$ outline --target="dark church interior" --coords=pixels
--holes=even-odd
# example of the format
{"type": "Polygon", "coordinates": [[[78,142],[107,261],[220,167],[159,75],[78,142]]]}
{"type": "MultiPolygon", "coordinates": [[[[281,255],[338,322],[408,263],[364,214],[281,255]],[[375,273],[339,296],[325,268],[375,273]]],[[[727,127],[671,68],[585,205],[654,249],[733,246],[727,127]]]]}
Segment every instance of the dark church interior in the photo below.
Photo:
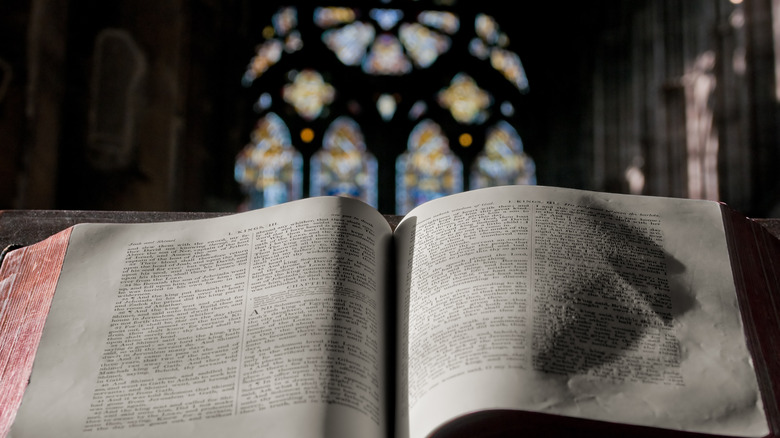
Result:
{"type": "Polygon", "coordinates": [[[466,0],[343,2],[328,4],[234,0],[109,1],[37,0],[2,2],[0,14],[0,209],[124,210],[145,211],[240,211],[247,195],[235,178],[236,154],[249,143],[256,121],[272,110],[284,117],[303,162],[302,196],[312,194],[309,161],[323,142],[323,131],[340,115],[347,114],[359,123],[367,148],[377,159],[378,209],[385,214],[395,214],[395,165],[417,120],[407,117],[415,102],[427,102],[425,118],[436,120],[466,173],[485,141],[487,127],[503,118],[519,133],[524,151],[534,160],[536,184],[612,192],[719,200],[753,218],[780,217],[780,131],[777,123],[780,92],[780,2],[767,0],[599,0],[588,2],[479,2],[466,0]],[[320,6],[341,6],[360,12],[356,19],[376,26],[371,8],[404,12],[384,32],[392,34],[424,10],[448,11],[459,18],[459,29],[448,34],[449,48],[424,68],[416,64],[408,73],[395,75],[369,74],[357,66],[344,65],[323,43],[324,29],[311,19],[320,6]],[[528,89],[515,88],[486,61],[468,53],[479,14],[495,18],[506,49],[520,56],[528,89]],[[437,104],[436,95],[460,72],[466,72],[493,97],[483,121],[462,123],[437,104]],[[302,118],[281,96],[294,71],[314,69],[336,88],[336,97],[318,117],[302,118]],[[301,46],[283,53],[278,62],[250,84],[241,81],[259,46],[274,37],[274,14],[292,5],[297,13],[294,29],[301,46]],[[384,120],[373,107],[380,92],[395,97],[396,112],[384,120]],[[271,109],[257,107],[261,94],[272,98],[271,109]],[[467,132],[474,145],[458,141],[467,132]],[[314,137],[301,142],[303,131],[314,137]]]}
{"type": "Polygon", "coordinates": [[[780,436],[780,299],[780,171],[780,0],[595,0],[591,1],[347,0],[332,2],[255,0],[0,0],[0,393],[0,436],[372,436],[780,436]],[[480,188],[511,185],[536,185],[635,195],[707,200],[702,202],[538,188],[480,188]],[[314,198],[327,195],[357,197],[383,214],[347,198],[314,198]]]}

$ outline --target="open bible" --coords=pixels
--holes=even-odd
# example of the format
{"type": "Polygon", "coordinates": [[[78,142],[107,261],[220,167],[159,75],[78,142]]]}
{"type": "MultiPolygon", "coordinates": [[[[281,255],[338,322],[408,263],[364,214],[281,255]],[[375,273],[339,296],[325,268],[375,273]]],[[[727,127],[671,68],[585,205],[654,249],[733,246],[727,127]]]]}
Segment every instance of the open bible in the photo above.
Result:
{"type": "Polygon", "coordinates": [[[0,436],[21,437],[247,436],[334,437],[516,436],[527,430],[549,435],[671,435],[777,436],[779,355],[772,344],[780,332],[776,307],[780,242],[723,204],[707,201],[624,195],[535,186],[506,186],[467,192],[431,201],[409,212],[394,230],[377,210],[351,198],[313,198],[219,218],[148,224],[79,224],[36,244],[9,252],[0,266],[0,436]]]}

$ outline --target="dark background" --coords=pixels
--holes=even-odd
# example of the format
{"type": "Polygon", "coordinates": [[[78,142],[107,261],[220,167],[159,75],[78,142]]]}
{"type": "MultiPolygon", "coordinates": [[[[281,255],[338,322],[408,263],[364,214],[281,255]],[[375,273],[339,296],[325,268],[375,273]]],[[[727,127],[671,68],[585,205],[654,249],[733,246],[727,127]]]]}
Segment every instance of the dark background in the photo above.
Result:
{"type": "MultiPolygon", "coordinates": [[[[746,0],[737,6],[726,0],[690,0],[562,2],[338,2],[368,11],[370,7],[450,10],[461,16],[461,31],[453,37],[453,48],[428,69],[400,78],[376,78],[340,64],[323,46],[310,18],[315,3],[297,3],[304,49],[288,56],[247,89],[240,79],[281,2],[237,0],[115,1],[35,0],[0,4],[0,145],[0,208],[190,211],[235,211],[244,197],[233,177],[234,156],[247,142],[258,116],[252,105],[262,91],[278,93],[290,69],[316,68],[350,99],[337,99],[323,119],[310,122],[297,119],[276,95],[274,111],[286,111],[293,136],[303,127],[312,127],[318,135],[310,145],[295,144],[307,159],[321,144],[321,134],[333,118],[348,111],[347,102],[356,100],[364,110],[354,116],[363,129],[368,147],[380,159],[380,211],[392,214],[393,159],[405,149],[406,139],[415,122],[399,117],[390,125],[368,110],[376,90],[399,90],[403,95],[427,97],[447,84],[455,72],[466,71],[497,98],[512,101],[516,111],[510,120],[522,137],[526,150],[536,161],[539,184],[630,193],[626,172],[632,166],[640,169],[645,179],[640,194],[719,199],[750,215],[760,217],[779,215],[777,106],[772,1],[746,0]],[[143,63],[143,76],[130,102],[131,128],[120,155],[97,157],[89,126],[98,36],[114,29],[130,37],[143,63]],[[524,95],[465,53],[465,45],[473,35],[472,18],[478,11],[494,16],[511,41],[509,48],[521,56],[531,89],[524,95]],[[716,191],[704,193],[691,188],[697,158],[690,153],[706,137],[717,144],[716,191]],[[716,86],[698,102],[692,96],[703,74],[716,86]],[[711,55],[715,63],[697,71],[702,55],[711,55]]],[[[429,113],[446,130],[452,148],[467,164],[480,149],[457,147],[457,135],[472,132],[478,145],[485,130],[458,125],[432,104],[429,113]]],[[[405,113],[412,101],[404,98],[397,113],[405,113]]],[[[120,54],[116,70],[123,70],[127,57],[120,54]]]]}

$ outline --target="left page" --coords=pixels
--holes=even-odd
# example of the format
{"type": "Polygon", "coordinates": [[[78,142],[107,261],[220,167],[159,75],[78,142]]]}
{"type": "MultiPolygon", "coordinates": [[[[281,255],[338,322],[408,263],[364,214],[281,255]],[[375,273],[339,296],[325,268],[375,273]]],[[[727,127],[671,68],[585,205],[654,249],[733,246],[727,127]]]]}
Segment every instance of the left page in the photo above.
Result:
{"type": "Polygon", "coordinates": [[[342,198],[314,198],[265,209],[213,219],[153,224],[75,226],[26,392],[9,437],[249,436],[381,437],[386,430],[385,290],[385,264],[392,231],[380,213],[360,202],[342,198]]]}

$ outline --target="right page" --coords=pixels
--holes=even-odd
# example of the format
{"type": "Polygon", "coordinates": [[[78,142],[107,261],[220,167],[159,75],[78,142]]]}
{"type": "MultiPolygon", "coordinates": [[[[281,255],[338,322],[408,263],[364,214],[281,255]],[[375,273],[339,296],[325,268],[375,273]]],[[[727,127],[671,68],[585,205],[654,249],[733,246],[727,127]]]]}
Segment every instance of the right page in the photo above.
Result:
{"type": "Polygon", "coordinates": [[[547,187],[509,186],[468,192],[430,202],[410,212],[396,230],[400,317],[399,432],[424,437],[454,418],[476,411],[491,409],[517,409],[630,424],[725,435],[765,436],[768,429],[739,314],[720,207],[716,202],[619,195],[547,187]]]}

